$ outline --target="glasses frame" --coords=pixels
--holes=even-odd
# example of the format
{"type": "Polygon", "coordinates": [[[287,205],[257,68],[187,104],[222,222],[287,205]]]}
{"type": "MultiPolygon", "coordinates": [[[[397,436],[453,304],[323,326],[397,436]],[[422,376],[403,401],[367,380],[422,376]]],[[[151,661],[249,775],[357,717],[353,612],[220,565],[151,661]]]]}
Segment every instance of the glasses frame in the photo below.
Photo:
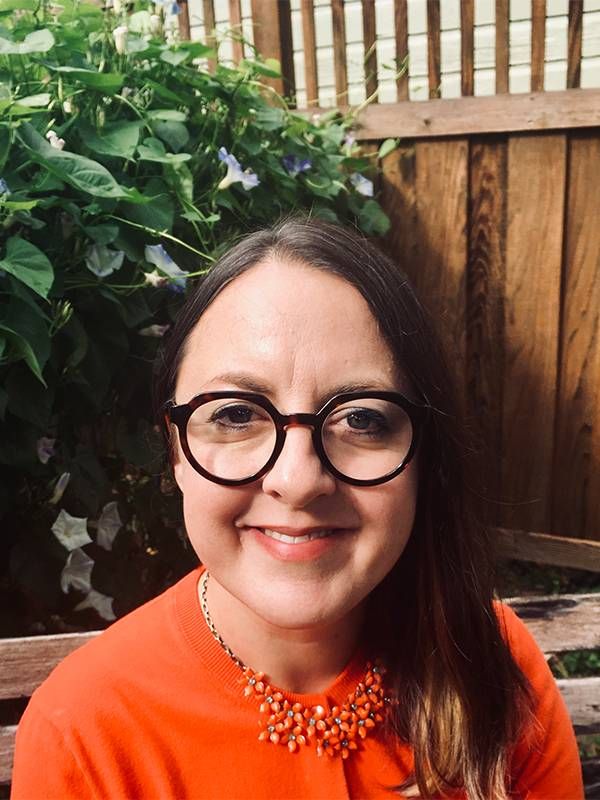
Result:
{"type": "Polygon", "coordinates": [[[183,452],[191,466],[202,476],[215,483],[228,486],[239,486],[251,483],[264,476],[275,464],[283,449],[288,427],[297,425],[311,427],[314,448],[322,464],[333,476],[346,483],[356,486],[374,486],[387,482],[401,473],[411,461],[417,449],[428,412],[428,407],[416,404],[400,393],[383,391],[345,393],[336,395],[329,399],[317,413],[281,414],[270,400],[262,394],[243,391],[230,390],[199,394],[186,403],[177,405],[172,400],[165,406],[165,423],[177,426],[183,452]],[[322,428],[325,421],[334,408],[346,402],[365,398],[390,401],[403,409],[411,421],[413,436],[407,455],[398,467],[376,479],[359,479],[348,477],[335,468],[327,456],[322,441],[322,428]],[[264,466],[251,477],[240,479],[221,478],[210,473],[197,462],[190,449],[187,437],[187,424],[194,411],[205,403],[226,398],[248,400],[266,410],[273,419],[276,429],[276,437],[272,454],[264,466]]]}

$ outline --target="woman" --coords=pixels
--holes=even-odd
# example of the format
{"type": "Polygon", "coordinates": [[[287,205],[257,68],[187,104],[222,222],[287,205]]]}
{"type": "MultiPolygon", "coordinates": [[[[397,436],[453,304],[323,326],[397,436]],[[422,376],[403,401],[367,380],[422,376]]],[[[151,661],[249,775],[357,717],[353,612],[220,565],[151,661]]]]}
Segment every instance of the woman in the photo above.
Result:
{"type": "Polygon", "coordinates": [[[186,530],[203,566],[64,661],[34,696],[18,731],[14,799],[33,797],[373,798],[398,796],[550,799],[583,797],[577,751],[567,713],[540,651],[512,611],[493,603],[480,532],[468,511],[450,382],[428,320],[398,267],[355,233],[329,224],[291,220],[247,237],[224,256],[190,298],[171,335],[161,361],[157,395],[168,426],[174,474],[182,493],[186,530]]]}

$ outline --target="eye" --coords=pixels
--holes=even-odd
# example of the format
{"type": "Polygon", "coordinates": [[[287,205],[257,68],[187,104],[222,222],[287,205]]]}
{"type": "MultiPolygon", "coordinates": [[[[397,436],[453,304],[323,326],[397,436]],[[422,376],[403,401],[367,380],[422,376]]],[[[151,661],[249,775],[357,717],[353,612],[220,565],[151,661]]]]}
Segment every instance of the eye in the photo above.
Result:
{"type": "Polygon", "coordinates": [[[348,425],[351,429],[359,431],[367,431],[371,433],[376,433],[384,430],[387,426],[384,416],[375,411],[366,409],[352,410],[345,418],[348,425]]]}
{"type": "Polygon", "coordinates": [[[256,413],[255,408],[241,404],[231,405],[215,410],[210,417],[210,421],[218,424],[235,427],[248,425],[256,413]]]}

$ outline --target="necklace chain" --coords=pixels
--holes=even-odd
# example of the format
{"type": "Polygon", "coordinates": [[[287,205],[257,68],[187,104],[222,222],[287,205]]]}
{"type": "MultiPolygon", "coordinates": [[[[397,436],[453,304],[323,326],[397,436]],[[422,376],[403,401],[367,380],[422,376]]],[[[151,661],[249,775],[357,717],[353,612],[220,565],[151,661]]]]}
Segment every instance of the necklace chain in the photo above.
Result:
{"type": "Polygon", "coordinates": [[[244,695],[258,702],[263,719],[258,721],[261,731],[257,739],[261,741],[285,745],[291,753],[314,742],[318,757],[326,753],[330,756],[340,755],[345,759],[355,750],[377,724],[383,722],[386,705],[392,701],[384,696],[382,679],[385,669],[380,663],[368,663],[366,674],[346,702],[329,710],[320,705],[307,708],[301,703],[292,703],[277,689],[268,685],[263,673],[256,673],[236,655],[222,638],[212,620],[207,604],[207,587],[210,573],[205,572],[201,580],[200,597],[203,616],[212,635],[228,656],[242,671],[240,683],[245,684],[244,695]]]}

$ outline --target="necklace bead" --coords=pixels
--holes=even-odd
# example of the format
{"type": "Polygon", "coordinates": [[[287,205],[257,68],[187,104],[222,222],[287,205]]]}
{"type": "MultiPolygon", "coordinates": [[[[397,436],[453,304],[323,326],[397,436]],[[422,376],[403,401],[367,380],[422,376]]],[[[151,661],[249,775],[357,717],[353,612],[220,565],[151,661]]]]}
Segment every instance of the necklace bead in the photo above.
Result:
{"type": "Polygon", "coordinates": [[[331,708],[329,715],[322,705],[307,708],[300,703],[291,704],[280,691],[269,686],[263,673],[257,673],[245,665],[220,636],[211,618],[207,602],[207,588],[209,575],[206,571],[202,579],[200,595],[202,612],[209,631],[228,656],[242,671],[240,682],[245,684],[244,695],[258,701],[260,714],[268,714],[268,721],[259,720],[260,729],[258,740],[286,746],[291,753],[309,745],[311,740],[315,742],[317,756],[325,754],[332,757],[339,754],[343,759],[348,758],[352,750],[356,750],[360,741],[370,734],[377,723],[382,722],[386,704],[391,701],[384,694],[382,683],[385,668],[378,663],[368,663],[365,677],[342,705],[331,708]]]}

